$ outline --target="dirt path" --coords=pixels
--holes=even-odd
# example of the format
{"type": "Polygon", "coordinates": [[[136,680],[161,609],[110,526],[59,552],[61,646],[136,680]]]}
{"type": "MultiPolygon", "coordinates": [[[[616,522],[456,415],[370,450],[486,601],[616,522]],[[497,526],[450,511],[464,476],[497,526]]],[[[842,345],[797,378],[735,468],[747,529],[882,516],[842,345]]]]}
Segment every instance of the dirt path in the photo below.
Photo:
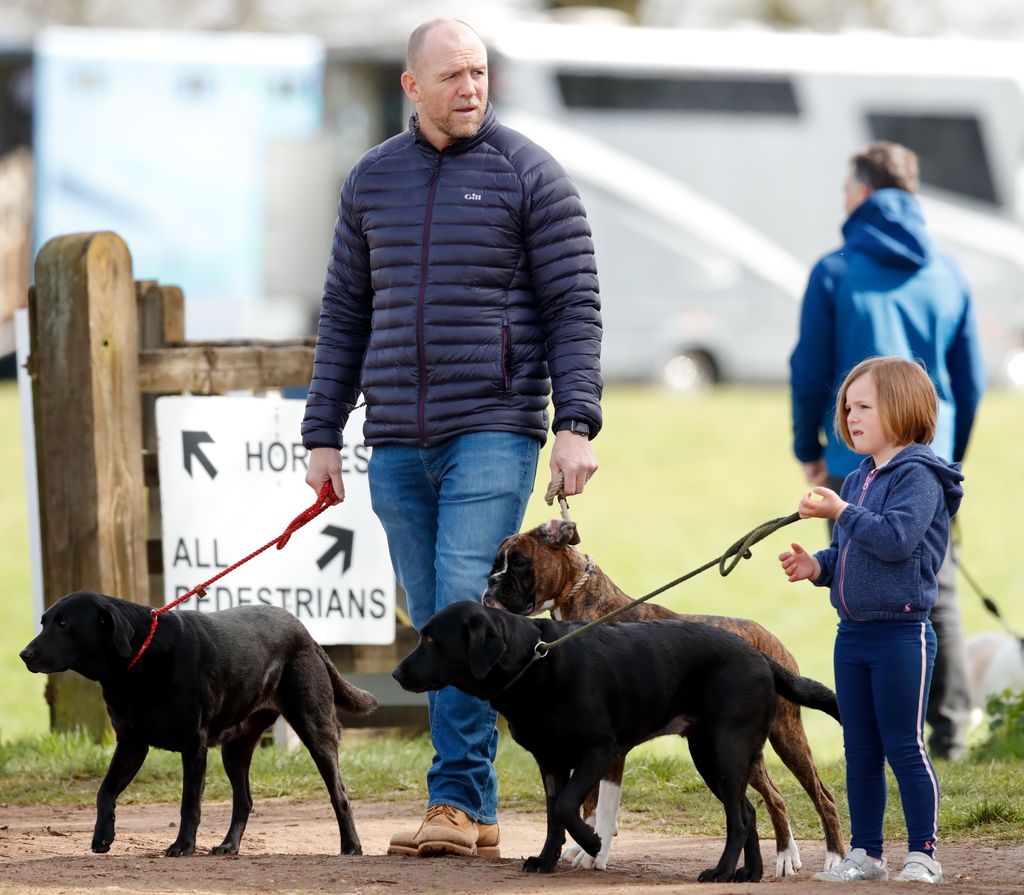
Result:
{"type": "MultiPolygon", "coordinates": [[[[521,874],[521,858],[537,852],[545,834],[541,816],[504,812],[501,818],[503,860],[468,858],[421,859],[386,857],[389,835],[403,825],[417,822],[420,805],[356,803],[356,821],[366,855],[354,859],[337,856],[338,834],[327,804],[280,799],[258,801],[238,857],[163,858],[159,853],[174,839],[178,807],[167,805],[121,806],[118,810],[118,837],[108,855],[93,855],[89,850],[93,817],[92,809],[0,806],[0,893],[47,895],[101,891],[111,893],[313,893],[380,895],[451,893],[543,893],[547,895],[709,892],[694,882],[700,871],[716,862],[722,845],[720,838],[672,837],[626,829],[617,837],[608,871],[598,872],[563,867],[549,876],[521,874]]],[[[943,891],[974,895],[982,893],[1020,893],[1024,887],[1024,845],[997,846],[944,843],[940,854],[948,879],[943,891]]],[[[812,893],[828,887],[809,878],[824,858],[821,841],[800,841],[804,870],[790,882],[767,877],[759,887],[750,884],[717,886],[709,891],[728,892],[812,893]]],[[[220,842],[231,811],[226,803],[207,803],[198,842],[205,850],[220,842]]],[[[769,873],[774,866],[773,843],[764,840],[761,847],[769,873]]],[[[873,883],[862,886],[864,892],[903,886],[895,883],[873,883]]],[[[902,850],[894,845],[892,853],[896,859],[902,850]]]]}

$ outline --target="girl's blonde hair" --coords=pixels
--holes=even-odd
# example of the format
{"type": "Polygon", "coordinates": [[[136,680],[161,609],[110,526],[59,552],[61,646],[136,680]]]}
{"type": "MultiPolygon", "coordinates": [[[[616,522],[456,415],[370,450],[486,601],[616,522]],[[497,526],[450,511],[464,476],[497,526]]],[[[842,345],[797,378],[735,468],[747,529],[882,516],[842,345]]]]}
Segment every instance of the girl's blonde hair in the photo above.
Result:
{"type": "Polygon", "coordinates": [[[854,381],[868,374],[872,376],[877,396],[879,419],[887,435],[894,444],[903,445],[914,443],[928,444],[934,439],[937,413],[937,395],[933,384],[921,365],[895,356],[870,357],[856,365],[847,375],[838,394],[834,420],[835,432],[851,450],[854,446],[847,423],[846,402],[848,389],[854,381]]]}

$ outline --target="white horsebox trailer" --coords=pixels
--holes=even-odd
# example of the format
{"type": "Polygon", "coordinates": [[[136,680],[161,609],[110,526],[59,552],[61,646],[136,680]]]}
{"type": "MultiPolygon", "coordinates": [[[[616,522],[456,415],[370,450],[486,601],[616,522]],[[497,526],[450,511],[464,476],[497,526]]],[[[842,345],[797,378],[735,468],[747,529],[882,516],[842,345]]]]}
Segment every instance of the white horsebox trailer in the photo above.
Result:
{"type": "Polygon", "coordinates": [[[812,262],[841,243],[841,187],[851,154],[872,139],[891,139],[912,147],[921,158],[921,200],[932,235],[963,265],[974,291],[989,372],[994,383],[1024,382],[1020,351],[1024,342],[1024,52],[1010,42],[898,38],[880,34],[822,35],[631,28],[595,25],[522,24],[490,36],[492,97],[502,120],[534,137],[564,163],[580,187],[595,231],[606,325],[605,368],[610,378],[668,378],[680,386],[714,380],[783,381],[795,337],[800,297],[812,262]]]}

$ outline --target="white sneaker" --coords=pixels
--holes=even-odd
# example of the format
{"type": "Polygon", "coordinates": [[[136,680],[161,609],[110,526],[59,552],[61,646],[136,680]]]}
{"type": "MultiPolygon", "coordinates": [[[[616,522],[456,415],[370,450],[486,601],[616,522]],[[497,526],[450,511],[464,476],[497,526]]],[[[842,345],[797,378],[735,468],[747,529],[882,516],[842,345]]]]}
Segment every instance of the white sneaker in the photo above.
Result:
{"type": "Polygon", "coordinates": [[[941,883],[943,879],[940,863],[923,852],[910,852],[903,863],[901,871],[894,879],[901,881],[913,881],[929,883],[941,883]]]}
{"type": "Polygon", "coordinates": [[[834,882],[849,882],[873,880],[888,880],[888,872],[885,859],[878,863],[868,857],[864,849],[856,847],[840,863],[828,870],[818,872],[813,875],[813,879],[834,882]]]}

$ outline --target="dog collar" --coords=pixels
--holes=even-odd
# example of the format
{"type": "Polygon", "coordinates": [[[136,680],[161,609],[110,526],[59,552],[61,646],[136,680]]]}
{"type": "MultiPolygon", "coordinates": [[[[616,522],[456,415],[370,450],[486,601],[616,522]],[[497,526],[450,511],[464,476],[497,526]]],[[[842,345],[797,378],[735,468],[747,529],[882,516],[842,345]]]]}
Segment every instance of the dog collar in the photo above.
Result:
{"type": "Polygon", "coordinates": [[[584,555],[587,561],[584,569],[580,576],[564,599],[568,600],[575,596],[584,586],[596,569],[596,565],[589,555],[584,555]]]}
{"type": "Polygon", "coordinates": [[[540,639],[536,643],[531,657],[524,667],[498,692],[504,692],[513,686],[529,669],[536,661],[545,657],[549,653],[548,644],[540,639]]]}

